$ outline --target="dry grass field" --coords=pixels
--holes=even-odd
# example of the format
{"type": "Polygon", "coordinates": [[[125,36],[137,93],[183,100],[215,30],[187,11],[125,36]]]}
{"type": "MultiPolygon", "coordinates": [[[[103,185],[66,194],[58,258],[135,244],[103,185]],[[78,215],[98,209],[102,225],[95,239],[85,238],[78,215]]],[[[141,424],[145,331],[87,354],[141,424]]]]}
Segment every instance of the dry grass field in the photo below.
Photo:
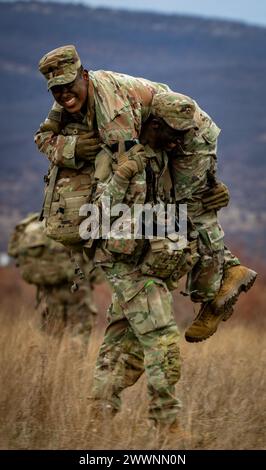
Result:
{"type": "MultiPolygon", "coordinates": [[[[84,349],[81,345],[66,334],[61,341],[38,331],[37,315],[34,311],[34,290],[22,282],[14,268],[0,270],[1,292],[0,312],[1,322],[0,345],[0,449],[155,449],[161,447],[165,449],[266,449],[266,376],[265,372],[266,356],[266,323],[265,312],[266,298],[265,283],[260,278],[248,294],[242,294],[235,314],[229,321],[221,325],[218,332],[210,339],[199,344],[188,344],[182,337],[181,348],[183,362],[182,377],[177,387],[178,394],[184,405],[180,413],[180,422],[184,431],[183,435],[171,440],[167,435],[163,443],[158,444],[156,435],[149,429],[146,419],[146,408],[147,402],[145,377],[124,393],[123,409],[112,422],[103,422],[101,430],[96,434],[90,424],[90,406],[89,397],[94,364],[97,352],[104,330],[104,312],[109,300],[109,291],[105,285],[95,288],[95,298],[100,310],[99,320],[88,349],[84,349]]],[[[182,332],[194,315],[191,302],[175,293],[176,318],[182,332]]]]}

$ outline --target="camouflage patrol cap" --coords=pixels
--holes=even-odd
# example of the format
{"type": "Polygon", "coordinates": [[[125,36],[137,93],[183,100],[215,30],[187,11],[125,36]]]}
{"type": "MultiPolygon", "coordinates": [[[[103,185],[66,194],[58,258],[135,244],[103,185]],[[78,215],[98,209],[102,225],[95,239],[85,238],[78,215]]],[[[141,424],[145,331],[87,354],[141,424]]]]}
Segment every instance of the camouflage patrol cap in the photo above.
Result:
{"type": "Polygon", "coordinates": [[[77,75],[77,72],[81,65],[80,59],[75,47],[72,45],[66,45],[53,50],[44,55],[41,59],[39,63],[39,70],[45,77],[48,81],[47,85],[49,89],[56,85],[63,85],[74,81],[77,75]]]}
{"type": "Polygon", "coordinates": [[[166,92],[164,93],[157,93],[153,99],[151,108],[151,112],[154,116],[162,118],[169,126],[177,130],[187,130],[198,127],[194,119],[196,110],[196,105],[194,101],[190,98],[184,95],[178,93],[170,92],[166,92]]]}

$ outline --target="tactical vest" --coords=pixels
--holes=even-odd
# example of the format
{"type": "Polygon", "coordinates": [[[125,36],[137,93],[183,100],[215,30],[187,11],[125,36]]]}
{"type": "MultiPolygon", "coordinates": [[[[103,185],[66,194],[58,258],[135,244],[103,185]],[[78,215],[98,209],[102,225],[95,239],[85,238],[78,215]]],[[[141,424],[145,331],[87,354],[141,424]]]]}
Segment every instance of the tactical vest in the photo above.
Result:
{"type": "MultiPolygon", "coordinates": [[[[52,239],[65,245],[71,245],[83,242],[79,233],[79,227],[84,218],[78,214],[82,205],[88,203],[91,199],[93,182],[94,168],[94,163],[85,163],[78,169],[64,168],[53,165],[50,170],[46,180],[47,184],[45,192],[45,198],[43,210],[43,216],[46,222],[46,234],[52,239]]],[[[64,135],[76,135],[89,132],[88,124],[70,123],[60,132],[64,135]]]]}
{"type": "MultiPolygon", "coordinates": [[[[169,279],[175,272],[175,281],[185,275],[198,260],[197,250],[195,242],[192,249],[192,244],[188,243],[183,237],[181,239],[176,233],[167,235],[163,238],[157,237],[153,239],[149,240],[145,254],[140,264],[141,272],[146,275],[159,277],[162,279],[169,279]]],[[[159,175],[155,173],[148,161],[146,168],[146,181],[147,189],[145,202],[156,204],[158,201],[158,194],[165,203],[174,202],[171,196],[172,190],[172,184],[170,175],[168,169],[164,173],[162,182],[160,183],[159,175]]],[[[175,229],[178,229],[178,220],[175,224],[175,229]]]]}
{"type": "MultiPolygon", "coordinates": [[[[115,262],[123,262],[130,263],[146,275],[171,280],[171,285],[175,285],[180,278],[189,271],[198,260],[197,247],[197,242],[187,244],[185,239],[177,246],[176,240],[166,237],[161,239],[157,238],[150,240],[144,238],[136,240],[132,235],[132,239],[118,239],[112,238],[107,240],[101,241],[96,250],[94,259],[96,263],[101,265],[110,266],[115,262]]],[[[165,206],[168,203],[174,202],[173,197],[173,187],[169,171],[167,165],[167,159],[166,154],[162,155],[161,168],[158,158],[154,159],[154,152],[146,149],[147,155],[153,158],[149,159],[145,171],[134,176],[131,180],[126,192],[119,185],[115,183],[111,174],[106,180],[106,174],[109,171],[103,171],[104,179],[99,178],[98,190],[100,195],[103,193],[116,201],[122,202],[129,205],[130,209],[134,203],[142,204],[147,203],[153,206],[159,203],[165,206]]],[[[105,169],[111,165],[107,164],[107,155],[103,160],[104,152],[102,152],[101,160],[103,168],[105,169]]],[[[112,155],[114,163],[116,159],[116,153],[112,155]]],[[[117,168],[113,163],[113,172],[117,168]]],[[[129,220],[133,212],[129,211],[129,220]]],[[[98,162],[99,168],[101,167],[99,160],[98,162]]]]}

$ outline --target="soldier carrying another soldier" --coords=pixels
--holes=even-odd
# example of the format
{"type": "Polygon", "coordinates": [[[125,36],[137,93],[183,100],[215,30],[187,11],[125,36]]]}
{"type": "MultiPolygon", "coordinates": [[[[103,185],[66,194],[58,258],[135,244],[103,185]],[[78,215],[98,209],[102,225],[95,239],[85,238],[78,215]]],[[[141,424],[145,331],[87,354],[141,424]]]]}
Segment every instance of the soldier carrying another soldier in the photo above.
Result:
{"type": "MultiPolygon", "coordinates": [[[[56,101],[47,118],[36,134],[36,142],[40,150],[47,155],[52,164],[49,175],[44,208],[48,235],[69,245],[86,246],[79,236],[79,226],[82,219],[78,214],[80,206],[85,202],[91,202],[96,194],[92,178],[96,176],[104,181],[111,177],[109,189],[114,188],[118,181],[122,188],[123,198],[128,196],[133,203],[137,201],[137,196],[145,199],[147,193],[146,166],[147,160],[153,161],[154,170],[159,180],[167,168],[167,155],[154,153],[139,143],[142,128],[151,117],[152,109],[160,95],[166,92],[172,93],[168,86],[112,72],[84,70],[74,46],[64,46],[48,53],[41,60],[39,66],[56,101]],[[95,175],[95,158],[100,145],[106,155],[99,176],[98,155],[95,175]],[[118,168],[114,177],[111,155],[116,152],[118,168]]],[[[178,343],[179,333],[173,317],[171,296],[159,272],[152,275],[142,272],[135,251],[117,252],[117,243],[111,251],[112,239],[107,247],[100,246],[109,257],[106,272],[112,283],[114,292],[113,303],[110,312],[110,322],[96,366],[94,392],[94,399],[101,399],[104,410],[118,411],[120,404],[120,394],[128,382],[124,382],[125,377],[133,383],[146,368],[150,398],[149,416],[160,426],[166,424],[175,426],[180,401],[175,397],[174,387],[179,377],[180,367],[178,343]],[[112,350],[118,351],[121,345],[121,353],[113,362],[112,350]],[[104,394],[109,389],[110,396],[104,394]]],[[[208,193],[204,201],[211,201],[211,207],[216,210],[226,204],[218,204],[222,187],[213,189],[214,202],[208,193]]],[[[168,188],[159,183],[161,189],[160,198],[165,202],[171,195],[168,188]]],[[[234,297],[241,292],[232,290],[234,297]]]]}

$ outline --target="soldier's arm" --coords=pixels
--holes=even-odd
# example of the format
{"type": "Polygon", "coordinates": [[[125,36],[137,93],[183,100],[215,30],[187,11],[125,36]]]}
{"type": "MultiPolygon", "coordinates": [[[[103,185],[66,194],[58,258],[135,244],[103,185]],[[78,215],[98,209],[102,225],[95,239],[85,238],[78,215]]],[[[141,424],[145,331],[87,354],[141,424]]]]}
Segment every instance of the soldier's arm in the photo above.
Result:
{"type": "Polygon", "coordinates": [[[110,209],[116,205],[123,203],[129,184],[129,182],[123,178],[119,178],[115,173],[106,183],[101,185],[102,186],[101,190],[101,194],[98,200],[99,203],[101,203],[102,207],[108,206],[110,205],[110,209]]]}
{"type": "Polygon", "coordinates": [[[40,151],[46,154],[51,162],[57,166],[78,169],[83,165],[85,161],[94,161],[97,154],[100,148],[99,139],[94,131],[79,135],[67,135],[56,132],[57,130],[57,123],[47,119],[41,126],[39,131],[35,134],[35,141],[40,151]]]}
{"type": "Polygon", "coordinates": [[[75,136],[65,136],[60,134],[56,134],[52,131],[46,128],[51,124],[47,119],[40,127],[36,133],[34,139],[40,151],[45,154],[48,158],[50,162],[60,167],[76,168],[80,168],[83,164],[83,162],[77,162],[75,158],[75,149],[77,137],[75,136]]]}
{"type": "Polygon", "coordinates": [[[55,103],[49,113],[45,121],[41,124],[34,137],[35,142],[39,150],[46,155],[51,163],[60,167],[75,168],[80,168],[85,162],[77,160],[75,152],[76,152],[77,135],[66,136],[61,133],[64,126],[62,112],[62,108],[55,103]]]}
{"type": "Polygon", "coordinates": [[[101,194],[99,199],[102,204],[104,204],[104,198],[109,200],[111,208],[118,204],[123,203],[131,180],[139,173],[144,171],[146,164],[146,155],[144,147],[140,144],[136,144],[125,152],[119,155],[118,154],[117,167],[114,172],[104,184],[98,183],[102,187],[101,194]]]}

